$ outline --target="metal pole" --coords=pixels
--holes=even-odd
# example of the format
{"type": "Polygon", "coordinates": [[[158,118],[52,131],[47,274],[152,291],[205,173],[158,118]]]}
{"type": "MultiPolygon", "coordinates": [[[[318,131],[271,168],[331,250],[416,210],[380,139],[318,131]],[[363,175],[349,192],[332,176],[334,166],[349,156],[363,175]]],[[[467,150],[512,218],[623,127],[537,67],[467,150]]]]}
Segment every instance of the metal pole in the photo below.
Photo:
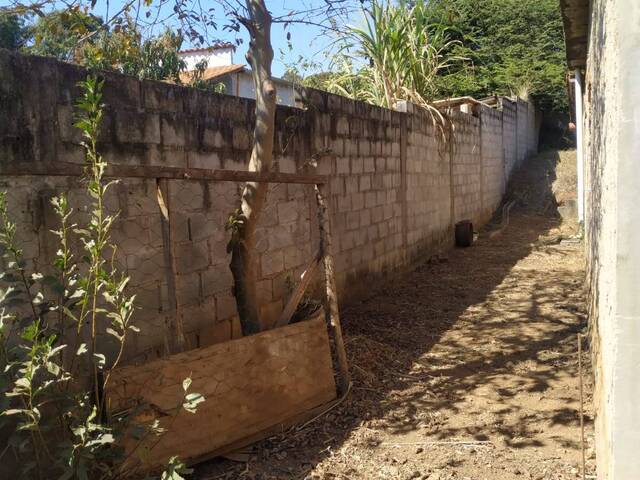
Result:
{"type": "Polygon", "coordinates": [[[582,77],[580,69],[576,68],[574,72],[575,76],[574,87],[575,85],[575,111],[576,133],[577,173],[577,199],[578,221],[584,223],[584,170],[583,147],[583,112],[582,77]]]}

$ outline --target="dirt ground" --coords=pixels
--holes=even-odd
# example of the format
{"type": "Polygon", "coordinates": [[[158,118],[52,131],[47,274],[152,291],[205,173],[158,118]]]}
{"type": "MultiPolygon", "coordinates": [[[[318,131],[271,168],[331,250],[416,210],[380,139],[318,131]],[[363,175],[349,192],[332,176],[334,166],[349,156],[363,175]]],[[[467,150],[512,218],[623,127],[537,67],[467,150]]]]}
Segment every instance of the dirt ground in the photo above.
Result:
{"type": "MultiPolygon", "coordinates": [[[[346,401],[316,421],[254,445],[246,463],[217,460],[198,466],[196,479],[419,479],[438,480],[581,479],[577,334],[585,329],[582,244],[565,238],[575,232],[575,225],[561,224],[556,203],[570,197],[573,153],[548,151],[535,158],[515,178],[506,199],[517,201],[510,213],[508,226],[498,233],[496,223],[484,229],[473,247],[455,250],[425,261],[408,273],[374,289],[366,299],[341,311],[353,380],[353,390],[346,401]]],[[[589,353],[583,355],[586,427],[587,478],[593,478],[594,464],[589,353]]]]}

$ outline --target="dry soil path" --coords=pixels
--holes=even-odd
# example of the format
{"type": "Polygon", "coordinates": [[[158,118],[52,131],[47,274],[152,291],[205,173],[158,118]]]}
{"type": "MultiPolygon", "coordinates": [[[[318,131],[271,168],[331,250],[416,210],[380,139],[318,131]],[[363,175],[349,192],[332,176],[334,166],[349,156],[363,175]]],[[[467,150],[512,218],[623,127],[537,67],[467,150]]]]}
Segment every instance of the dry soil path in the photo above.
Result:
{"type": "MultiPolygon", "coordinates": [[[[368,298],[342,312],[354,383],[352,394],[344,404],[301,430],[295,430],[255,445],[248,464],[217,460],[199,468],[199,478],[294,479],[459,479],[486,480],[529,479],[580,479],[581,456],[576,334],[585,328],[582,244],[558,242],[559,224],[551,191],[559,156],[552,153],[540,156],[514,184],[519,205],[513,209],[508,227],[499,236],[483,232],[474,247],[454,250],[376,288],[368,298]],[[522,185],[528,185],[524,197],[522,185]]],[[[587,408],[586,424],[588,469],[593,469],[591,409],[587,408]]],[[[590,371],[585,371],[585,405],[591,405],[590,371]]]]}

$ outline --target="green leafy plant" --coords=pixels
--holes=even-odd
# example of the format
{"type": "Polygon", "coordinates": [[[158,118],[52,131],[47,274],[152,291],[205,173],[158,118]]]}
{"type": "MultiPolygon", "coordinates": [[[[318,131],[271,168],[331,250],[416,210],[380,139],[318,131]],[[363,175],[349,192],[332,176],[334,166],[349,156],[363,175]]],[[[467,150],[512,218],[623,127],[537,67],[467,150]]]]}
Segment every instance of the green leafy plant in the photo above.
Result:
{"type": "Polygon", "coordinates": [[[24,19],[23,19],[17,15],[5,13],[5,9],[0,8],[0,48],[4,48],[14,50],[20,48],[27,39],[28,36],[24,27],[24,19]]]}
{"type": "MultiPolygon", "coordinates": [[[[106,164],[97,150],[97,141],[102,115],[102,81],[90,76],[80,85],[84,92],[77,104],[78,114],[76,124],[83,134],[86,157],[84,183],[89,200],[88,219],[81,225],[72,222],[73,212],[65,195],[52,198],[52,206],[60,222],[59,228],[51,232],[58,239],[58,250],[49,272],[31,272],[18,241],[18,225],[11,221],[6,194],[0,191],[0,251],[4,266],[0,277],[0,433],[9,432],[7,446],[0,452],[2,464],[15,464],[23,478],[52,479],[117,479],[126,474],[123,466],[127,458],[120,441],[136,427],[132,416],[111,417],[106,405],[106,394],[112,372],[120,363],[129,334],[139,332],[133,321],[135,295],[127,293],[128,278],[120,273],[115,266],[116,246],[110,241],[110,231],[118,216],[105,211],[105,198],[114,181],[104,181],[106,164]],[[81,246],[79,254],[72,252],[72,237],[78,238],[81,246]]],[[[188,392],[191,380],[186,378],[180,406],[192,413],[204,399],[200,394],[188,392]]],[[[157,423],[141,426],[149,434],[163,434],[157,423]]],[[[168,469],[180,473],[174,461],[168,469]]]]}
{"type": "Polygon", "coordinates": [[[217,93],[225,93],[225,87],[224,83],[212,81],[205,78],[206,71],[208,67],[208,63],[207,60],[202,60],[195,65],[195,69],[182,75],[184,79],[188,80],[187,84],[192,87],[202,90],[217,93]]]}
{"type": "Polygon", "coordinates": [[[429,14],[429,3],[424,1],[391,3],[374,0],[369,8],[364,9],[364,27],[349,27],[344,37],[338,58],[338,74],[329,77],[326,85],[331,91],[390,108],[394,107],[398,100],[407,100],[426,108],[438,93],[436,80],[441,73],[453,65],[465,61],[464,57],[455,54],[453,48],[457,42],[448,28],[433,22],[429,14]]]}
{"type": "Polygon", "coordinates": [[[181,475],[187,475],[193,472],[193,470],[186,467],[183,462],[180,461],[179,458],[174,456],[170,458],[167,467],[161,476],[161,480],[184,480],[184,477],[181,475]]]}
{"type": "Polygon", "coordinates": [[[100,16],[90,13],[80,5],[68,5],[63,9],[40,13],[33,22],[29,16],[7,15],[0,7],[0,45],[27,53],[54,57],[64,61],[77,63],[92,69],[116,71],[142,79],[180,81],[179,74],[185,70],[187,64],[179,57],[178,53],[183,42],[183,36],[168,28],[158,34],[145,36],[133,17],[126,13],[113,24],[104,21],[100,16]]]}
{"type": "Polygon", "coordinates": [[[180,81],[179,76],[186,67],[185,62],[179,57],[178,52],[183,41],[183,37],[168,29],[160,34],[145,39],[133,19],[127,18],[122,23],[112,30],[103,30],[81,46],[79,62],[90,68],[116,71],[143,79],[180,81]]]}
{"type": "Polygon", "coordinates": [[[565,44],[559,2],[555,0],[538,0],[534,2],[520,2],[516,0],[430,0],[430,14],[432,21],[448,27],[458,42],[453,49],[455,54],[466,57],[470,61],[450,67],[438,77],[438,88],[443,97],[469,95],[480,98],[496,94],[509,95],[527,93],[541,111],[562,113],[567,111],[565,44]]]}
{"type": "Polygon", "coordinates": [[[67,8],[53,11],[37,16],[35,22],[25,24],[23,28],[23,34],[29,37],[30,41],[25,45],[24,49],[27,53],[45,56],[52,56],[65,61],[81,62],[82,56],[82,50],[83,46],[81,40],[91,35],[93,36],[105,26],[102,19],[86,11],[78,5],[71,6],[67,8]]]}

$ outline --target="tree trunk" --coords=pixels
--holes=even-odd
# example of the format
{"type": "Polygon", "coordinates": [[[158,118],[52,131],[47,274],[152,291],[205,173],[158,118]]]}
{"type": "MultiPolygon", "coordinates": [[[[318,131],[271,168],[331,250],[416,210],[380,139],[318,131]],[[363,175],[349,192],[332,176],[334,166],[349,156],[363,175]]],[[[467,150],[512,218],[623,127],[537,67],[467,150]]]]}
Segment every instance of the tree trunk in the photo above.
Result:
{"type": "MultiPolygon", "coordinates": [[[[243,23],[249,31],[251,39],[247,55],[247,60],[252,70],[256,95],[256,122],[254,128],[253,146],[248,171],[266,172],[272,167],[275,122],[276,100],[276,89],[271,77],[271,68],[273,57],[270,35],[272,18],[265,5],[264,0],[245,0],[250,19],[244,19],[243,23]]],[[[239,227],[231,245],[232,256],[230,266],[234,279],[235,297],[243,334],[247,335],[259,332],[261,328],[257,303],[256,284],[258,277],[258,257],[255,250],[256,240],[256,228],[266,201],[269,183],[261,183],[247,182],[242,193],[240,210],[237,218],[239,227]]]]}

